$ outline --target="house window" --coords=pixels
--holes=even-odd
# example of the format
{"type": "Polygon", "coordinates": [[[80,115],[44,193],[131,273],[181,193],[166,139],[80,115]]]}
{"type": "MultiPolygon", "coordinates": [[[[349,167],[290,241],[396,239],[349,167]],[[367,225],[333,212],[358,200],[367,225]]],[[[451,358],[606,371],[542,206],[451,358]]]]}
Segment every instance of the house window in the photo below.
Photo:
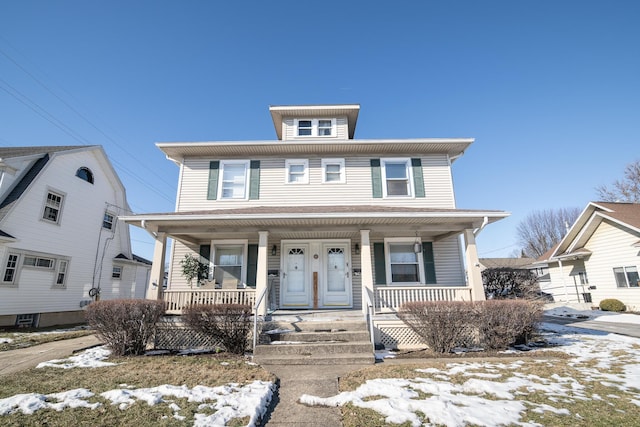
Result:
{"type": "Polygon", "coordinates": [[[102,227],[108,230],[112,230],[113,229],[114,221],[114,215],[108,212],[105,212],[104,215],[102,227]]]}
{"type": "Polygon", "coordinates": [[[89,168],[85,167],[80,167],[76,172],[76,177],[77,177],[92,184],[94,183],[94,179],[93,174],[89,168]]]}
{"type": "Polygon", "coordinates": [[[48,269],[52,269],[54,265],[54,259],[35,256],[25,255],[24,257],[23,264],[24,266],[38,268],[48,269]]]}
{"type": "Polygon", "coordinates": [[[388,269],[391,283],[420,283],[421,272],[420,254],[414,251],[414,241],[409,242],[391,242],[387,244],[388,252],[388,269]]]}
{"type": "Polygon", "coordinates": [[[48,191],[43,214],[43,219],[55,223],[59,223],[60,219],[61,210],[63,201],[63,195],[48,191]]]}
{"type": "Polygon", "coordinates": [[[286,183],[291,184],[306,184],[309,182],[308,175],[308,160],[304,159],[295,159],[291,160],[285,160],[286,176],[286,183]]]}
{"type": "Polygon", "coordinates": [[[640,277],[638,273],[637,267],[633,266],[626,267],[618,267],[613,269],[613,270],[617,285],[619,288],[634,287],[640,287],[640,277]]]}
{"type": "Polygon", "coordinates": [[[588,283],[587,275],[586,272],[578,272],[579,280],[581,285],[587,285],[588,283]]]}
{"type": "Polygon", "coordinates": [[[58,263],[58,268],[56,278],[56,285],[59,286],[64,286],[65,284],[67,272],[68,265],[68,261],[64,260],[59,260],[58,263]]]}
{"type": "Polygon", "coordinates": [[[113,266],[112,273],[112,278],[116,279],[120,279],[122,274],[122,267],[118,266],[113,266]]]}
{"type": "Polygon", "coordinates": [[[336,136],[336,119],[295,119],[296,135],[299,136],[331,137],[336,136]]]}
{"type": "Polygon", "coordinates": [[[383,184],[384,197],[395,197],[412,196],[412,188],[410,168],[411,164],[409,159],[382,159],[381,163],[382,169],[383,184]]]}
{"type": "Polygon", "coordinates": [[[19,255],[17,254],[10,253],[7,258],[7,261],[3,277],[3,283],[10,284],[14,282],[16,276],[18,263],[19,259],[19,255]]]}
{"type": "Polygon", "coordinates": [[[235,289],[242,286],[243,282],[245,245],[221,245],[215,246],[214,267],[214,279],[216,283],[224,289],[235,289]]]}
{"type": "Polygon", "coordinates": [[[220,184],[220,191],[221,199],[246,199],[247,176],[249,168],[249,161],[229,161],[227,162],[221,162],[221,168],[222,168],[220,184]]]}
{"type": "Polygon", "coordinates": [[[322,159],[321,166],[322,164],[322,169],[323,183],[346,183],[345,170],[345,163],[344,159],[322,159]]]}
{"type": "Polygon", "coordinates": [[[297,131],[298,136],[311,136],[313,127],[312,122],[311,120],[300,120],[299,119],[297,128],[298,132],[297,131]]]}

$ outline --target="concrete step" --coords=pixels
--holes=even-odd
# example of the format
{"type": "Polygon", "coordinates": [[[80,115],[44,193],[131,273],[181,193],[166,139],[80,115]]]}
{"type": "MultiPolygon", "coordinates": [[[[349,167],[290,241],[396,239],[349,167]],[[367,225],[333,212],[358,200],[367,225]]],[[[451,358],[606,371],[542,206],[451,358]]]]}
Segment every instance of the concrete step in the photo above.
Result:
{"type": "Polygon", "coordinates": [[[373,355],[372,343],[367,340],[362,342],[351,342],[347,343],[339,342],[323,342],[301,343],[266,344],[257,346],[254,350],[254,356],[273,355],[296,355],[309,356],[329,354],[356,354],[360,353],[373,355]]]}
{"type": "Polygon", "coordinates": [[[367,323],[363,320],[335,321],[275,321],[266,321],[262,328],[263,332],[270,330],[278,329],[289,330],[298,332],[302,331],[311,332],[351,331],[368,331],[367,323]]]}
{"type": "Polygon", "coordinates": [[[309,342],[344,342],[365,341],[369,341],[369,332],[365,330],[366,331],[348,331],[326,332],[289,332],[270,334],[265,334],[273,341],[286,341],[309,342]]]}
{"type": "Polygon", "coordinates": [[[254,362],[263,365],[363,365],[376,363],[372,350],[365,354],[341,354],[309,355],[268,355],[254,356],[254,362]]]}

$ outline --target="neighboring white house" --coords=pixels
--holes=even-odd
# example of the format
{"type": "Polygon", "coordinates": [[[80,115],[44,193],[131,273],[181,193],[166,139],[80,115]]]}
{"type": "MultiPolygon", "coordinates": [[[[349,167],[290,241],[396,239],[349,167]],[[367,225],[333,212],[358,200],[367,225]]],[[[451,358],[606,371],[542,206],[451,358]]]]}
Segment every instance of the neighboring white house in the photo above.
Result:
{"type": "Polygon", "coordinates": [[[178,310],[190,301],[251,303],[265,294],[258,311],[263,314],[269,309],[348,309],[366,311],[370,300],[377,313],[394,313],[403,302],[419,300],[462,300],[485,299],[476,250],[475,235],[488,224],[508,216],[504,211],[458,209],[455,202],[451,166],[473,142],[473,138],[354,139],[360,105],[310,105],[269,107],[277,140],[158,143],[158,147],[180,168],[176,211],[125,217],[124,221],[144,228],[157,238],[151,283],[161,283],[166,239],[172,238],[169,285],[164,295],[160,286],[150,286],[152,297],[166,299],[169,310],[178,310]],[[187,254],[197,254],[210,267],[209,280],[202,289],[190,289],[183,276],[180,262],[187,254]]]}
{"type": "Polygon", "coordinates": [[[101,146],[44,146],[0,148],[0,313],[0,326],[24,325],[45,326],[83,322],[83,307],[95,299],[144,298],[149,279],[150,262],[131,254],[128,225],[118,221],[118,216],[129,211],[124,188],[101,146]]]}
{"type": "Polygon", "coordinates": [[[640,267],[640,204],[626,203],[590,202],[559,244],[538,260],[537,265],[548,265],[551,284],[546,290],[553,292],[556,301],[587,303],[597,306],[602,299],[615,298],[625,303],[630,310],[640,310],[640,285],[638,271],[640,267]]]}

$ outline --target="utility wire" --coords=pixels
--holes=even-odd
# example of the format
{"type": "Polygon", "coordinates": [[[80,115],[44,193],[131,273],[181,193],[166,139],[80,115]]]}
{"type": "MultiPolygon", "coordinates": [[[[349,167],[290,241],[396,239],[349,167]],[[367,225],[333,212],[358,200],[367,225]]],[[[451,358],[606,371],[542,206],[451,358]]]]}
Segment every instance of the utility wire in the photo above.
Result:
{"type": "MultiPolygon", "coordinates": [[[[13,58],[10,55],[0,48],[0,53],[13,63],[16,66],[35,81],[43,88],[66,106],[72,111],[85,121],[98,132],[132,158],[137,160],[136,156],[132,154],[100,128],[79,111],[59,96],[43,82],[35,76],[13,58]]],[[[163,176],[159,174],[154,170],[142,162],[138,163],[156,176],[166,184],[172,186],[173,184],[165,180],[163,176]]]]}

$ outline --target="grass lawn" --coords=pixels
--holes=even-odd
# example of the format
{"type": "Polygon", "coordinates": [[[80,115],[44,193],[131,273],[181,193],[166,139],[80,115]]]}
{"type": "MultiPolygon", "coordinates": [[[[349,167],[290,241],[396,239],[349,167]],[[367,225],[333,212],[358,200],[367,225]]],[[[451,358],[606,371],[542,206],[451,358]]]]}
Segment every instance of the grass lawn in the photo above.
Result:
{"type": "MultiPolygon", "coordinates": [[[[194,414],[203,412],[198,402],[190,402],[185,398],[165,398],[180,407],[179,414],[185,418],[181,420],[174,417],[177,412],[166,403],[151,406],[142,401],[137,401],[124,411],[99,394],[116,389],[135,389],[155,387],[167,384],[192,388],[198,385],[212,387],[225,385],[229,383],[247,384],[257,380],[274,381],[273,375],[258,366],[246,363],[245,359],[228,355],[214,355],[117,357],[109,357],[108,362],[115,362],[117,366],[70,369],[50,368],[34,369],[3,377],[0,382],[0,399],[24,393],[34,393],[49,394],[82,388],[90,390],[95,396],[85,400],[102,403],[96,409],[82,408],[65,409],[59,412],[49,409],[39,410],[30,415],[25,415],[20,412],[9,415],[0,416],[0,424],[4,426],[133,426],[151,426],[194,425],[194,414]]],[[[246,425],[249,418],[233,420],[229,425],[246,425]]]]}

